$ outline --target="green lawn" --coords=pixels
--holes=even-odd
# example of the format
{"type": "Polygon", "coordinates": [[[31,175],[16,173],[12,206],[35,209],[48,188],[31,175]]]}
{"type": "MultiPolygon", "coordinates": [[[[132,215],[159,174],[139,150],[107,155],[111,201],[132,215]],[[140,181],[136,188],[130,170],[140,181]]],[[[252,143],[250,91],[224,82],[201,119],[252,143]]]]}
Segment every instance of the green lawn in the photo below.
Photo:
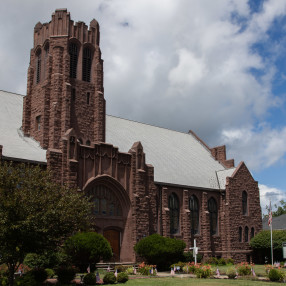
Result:
{"type": "Polygon", "coordinates": [[[257,281],[240,280],[218,279],[206,279],[184,278],[149,278],[147,279],[138,279],[130,280],[124,285],[130,286],[134,285],[138,286],[147,286],[151,285],[162,286],[181,286],[198,285],[202,286],[206,285],[207,286],[233,285],[250,286],[259,285],[263,286],[272,285],[278,284],[273,282],[257,281]]]}

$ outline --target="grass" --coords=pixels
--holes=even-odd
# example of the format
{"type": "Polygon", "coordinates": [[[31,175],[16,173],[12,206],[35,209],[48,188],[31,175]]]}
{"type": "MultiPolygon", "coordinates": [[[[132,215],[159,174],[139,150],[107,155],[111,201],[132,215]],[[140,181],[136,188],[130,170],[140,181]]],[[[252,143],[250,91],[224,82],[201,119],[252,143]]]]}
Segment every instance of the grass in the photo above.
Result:
{"type": "Polygon", "coordinates": [[[253,285],[261,286],[259,285],[264,286],[271,285],[273,286],[274,282],[256,281],[243,280],[215,279],[205,279],[185,278],[150,278],[146,279],[138,279],[130,280],[124,285],[131,286],[135,285],[138,286],[147,286],[151,285],[162,286],[187,286],[191,285],[210,286],[236,285],[247,286],[255,286],[253,285]]]}

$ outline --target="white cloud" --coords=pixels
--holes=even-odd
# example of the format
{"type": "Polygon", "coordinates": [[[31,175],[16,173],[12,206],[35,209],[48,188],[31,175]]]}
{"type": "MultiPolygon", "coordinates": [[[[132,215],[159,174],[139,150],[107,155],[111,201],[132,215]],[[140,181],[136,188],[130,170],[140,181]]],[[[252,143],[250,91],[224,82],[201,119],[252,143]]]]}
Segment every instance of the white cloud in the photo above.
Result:
{"type": "Polygon", "coordinates": [[[281,200],[285,200],[286,192],[286,191],[281,190],[276,188],[267,186],[262,184],[259,184],[260,194],[260,201],[262,212],[263,214],[267,214],[267,211],[266,206],[270,207],[269,206],[271,200],[272,211],[276,211],[275,204],[278,205],[281,200]]]}

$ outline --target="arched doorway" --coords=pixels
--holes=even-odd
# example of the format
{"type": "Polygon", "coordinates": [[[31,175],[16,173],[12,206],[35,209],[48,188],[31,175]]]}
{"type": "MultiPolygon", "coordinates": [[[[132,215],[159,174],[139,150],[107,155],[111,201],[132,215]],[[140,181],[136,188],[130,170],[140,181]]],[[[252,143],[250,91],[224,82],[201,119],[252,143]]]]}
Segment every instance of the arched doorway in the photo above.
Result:
{"type": "Polygon", "coordinates": [[[126,244],[123,239],[127,218],[130,208],[130,200],[128,194],[120,184],[112,178],[108,176],[102,176],[93,179],[86,184],[85,188],[85,193],[89,196],[91,201],[93,204],[91,220],[94,222],[98,233],[101,233],[109,242],[112,248],[114,254],[113,259],[115,261],[120,261],[121,255],[122,244],[126,244]]]}

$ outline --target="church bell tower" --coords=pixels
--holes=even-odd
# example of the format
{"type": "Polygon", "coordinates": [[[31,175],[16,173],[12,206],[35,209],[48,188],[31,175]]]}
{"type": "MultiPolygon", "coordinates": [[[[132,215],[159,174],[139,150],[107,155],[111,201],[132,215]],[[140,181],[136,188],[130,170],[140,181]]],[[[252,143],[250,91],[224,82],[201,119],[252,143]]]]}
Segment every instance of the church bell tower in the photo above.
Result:
{"type": "Polygon", "coordinates": [[[92,20],[89,27],[83,22],[74,23],[70,18],[70,13],[65,9],[57,9],[52,16],[52,20],[48,23],[37,23],[34,29],[34,45],[31,50],[28,74],[27,94],[24,100],[22,127],[24,135],[34,137],[44,149],[51,148],[56,149],[60,148],[61,137],[71,128],[81,144],[89,145],[93,142],[105,142],[105,104],[103,82],[103,62],[99,45],[100,39],[99,25],[96,20],[92,20]]]}

